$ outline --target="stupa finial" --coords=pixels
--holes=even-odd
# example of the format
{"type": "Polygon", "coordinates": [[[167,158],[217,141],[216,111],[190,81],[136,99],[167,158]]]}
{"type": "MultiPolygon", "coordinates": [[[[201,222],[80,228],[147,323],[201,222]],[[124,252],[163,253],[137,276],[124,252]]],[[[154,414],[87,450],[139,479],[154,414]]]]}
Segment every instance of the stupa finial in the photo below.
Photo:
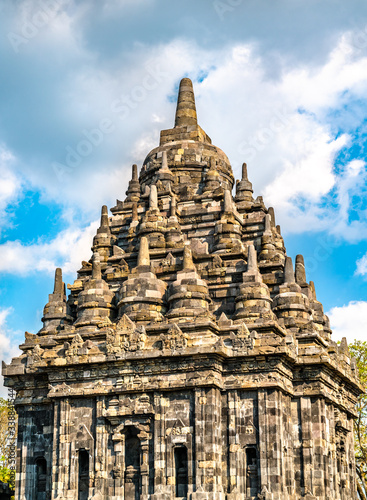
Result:
{"type": "Polygon", "coordinates": [[[195,98],[194,94],[192,81],[188,78],[183,78],[180,83],[177,104],[175,119],[175,127],[184,126],[197,125],[197,115],[196,111],[195,98]]]}
{"type": "Polygon", "coordinates": [[[290,284],[295,283],[295,278],[293,266],[292,259],[291,257],[286,257],[285,264],[285,269],[284,282],[290,284]]]}
{"type": "Polygon", "coordinates": [[[132,181],[138,181],[138,168],[136,164],[133,164],[132,167],[132,181]]]}
{"type": "Polygon", "coordinates": [[[255,248],[253,244],[250,244],[248,248],[248,256],[247,271],[250,272],[258,271],[257,258],[257,253],[255,248]]]}
{"type": "Polygon", "coordinates": [[[64,292],[64,287],[62,279],[62,269],[60,268],[56,268],[55,273],[54,288],[54,292],[52,293],[59,295],[59,296],[63,296],[64,292]]]}
{"type": "Polygon", "coordinates": [[[163,151],[162,154],[162,165],[161,170],[169,170],[168,166],[167,151],[163,151]]]}
{"type": "Polygon", "coordinates": [[[247,164],[244,162],[242,165],[242,181],[248,181],[248,177],[247,164]]]}
{"type": "Polygon", "coordinates": [[[295,275],[296,282],[300,284],[302,283],[306,283],[306,274],[304,260],[303,256],[300,254],[296,256],[295,275]]]}
{"type": "Polygon", "coordinates": [[[273,207],[269,207],[268,210],[268,214],[270,215],[271,219],[271,225],[274,229],[276,227],[275,216],[274,208],[273,207]]]}
{"type": "Polygon", "coordinates": [[[224,192],[224,212],[229,213],[227,212],[232,212],[233,206],[233,204],[231,192],[228,188],[224,192]]]}
{"type": "Polygon", "coordinates": [[[265,216],[264,223],[265,228],[264,231],[266,233],[271,233],[271,218],[270,214],[266,214],[265,216]]]}
{"type": "Polygon", "coordinates": [[[141,237],[140,241],[140,245],[139,249],[137,266],[150,266],[149,241],[148,243],[148,237],[141,237]]]}
{"type": "Polygon", "coordinates": [[[149,204],[149,208],[150,210],[154,210],[158,209],[158,197],[157,188],[155,184],[152,184],[150,187],[149,204]]]}
{"type": "Polygon", "coordinates": [[[101,211],[101,221],[100,226],[103,227],[109,227],[109,222],[108,209],[106,205],[103,205],[101,211]]]}
{"type": "Polygon", "coordinates": [[[195,267],[193,261],[192,252],[188,245],[185,245],[184,247],[183,258],[183,268],[184,270],[189,269],[195,269],[195,267]]]}
{"type": "Polygon", "coordinates": [[[102,276],[101,269],[101,267],[100,256],[98,252],[94,252],[93,254],[92,265],[92,279],[100,280],[102,276]]]}
{"type": "Polygon", "coordinates": [[[138,217],[138,207],[137,202],[133,202],[132,207],[132,222],[137,222],[139,220],[138,217]]]}
{"type": "Polygon", "coordinates": [[[177,209],[177,205],[176,198],[174,195],[171,199],[171,214],[170,212],[171,217],[175,217],[176,215],[177,209]]]}

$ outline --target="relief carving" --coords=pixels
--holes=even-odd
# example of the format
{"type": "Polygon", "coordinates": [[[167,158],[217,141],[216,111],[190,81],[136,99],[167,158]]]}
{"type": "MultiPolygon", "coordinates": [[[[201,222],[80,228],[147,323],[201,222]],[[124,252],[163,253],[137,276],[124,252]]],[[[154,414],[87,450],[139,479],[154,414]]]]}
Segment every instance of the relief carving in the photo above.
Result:
{"type": "Polygon", "coordinates": [[[247,352],[253,348],[253,335],[251,335],[245,323],[242,323],[237,331],[235,332],[232,331],[230,334],[230,338],[232,342],[232,349],[239,351],[247,352]]]}
{"type": "Polygon", "coordinates": [[[28,359],[27,363],[30,365],[36,363],[38,363],[42,361],[42,357],[44,353],[44,350],[37,344],[34,348],[30,350],[28,355],[28,359]]]}
{"type": "Polygon", "coordinates": [[[106,350],[108,354],[120,354],[123,350],[133,352],[144,349],[147,337],[144,326],[138,326],[125,315],[119,320],[116,326],[116,330],[110,329],[106,335],[106,350]]]}
{"type": "Polygon", "coordinates": [[[188,344],[189,336],[183,333],[181,329],[179,328],[177,324],[173,324],[170,328],[167,333],[160,336],[161,344],[161,348],[162,350],[166,349],[177,350],[181,349],[186,348],[188,344]]]}
{"type": "Polygon", "coordinates": [[[77,356],[78,354],[79,349],[81,349],[83,345],[83,341],[82,337],[78,334],[76,334],[72,340],[71,345],[69,342],[65,342],[64,346],[65,350],[65,353],[66,357],[70,357],[77,356]]]}
{"type": "Polygon", "coordinates": [[[143,350],[145,346],[146,340],[147,339],[145,330],[144,326],[138,326],[134,331],[129,333],[129,335],[125,337],[123,344],[124,350],[133,352],[139,350],[143,350]]]}

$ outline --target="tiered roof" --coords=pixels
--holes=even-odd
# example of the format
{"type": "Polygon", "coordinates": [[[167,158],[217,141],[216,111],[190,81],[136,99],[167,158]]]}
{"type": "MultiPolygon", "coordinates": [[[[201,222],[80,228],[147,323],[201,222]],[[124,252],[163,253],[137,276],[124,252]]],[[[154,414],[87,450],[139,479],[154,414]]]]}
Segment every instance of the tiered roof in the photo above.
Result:
{"type": "MultiPolygon", "coordinates": [[[[192,82],[184,77],[180,85],[174,128],[161,132],[160,145],[147,155],[138,177],[137,166],[133,165],[125,200],[118,200],[109,217],[107,207],[102,207],[101,223],[93,242],[93,258],[84,262],[73,285],[68,285],[71,294],[66,298],[60,269],[56,269],[55,288],[44,311],[43,328],[35,335],[27,333],[22,355],[3,367],[3,374],[9,377],[38,372],[59,370],[63,366],[79,364],[95,365],[123,360],[216,353],[223,359],[247,356],[282,355],[293,368],[308,365],[326,365],[331,387],[332,381],[346,379],[359,392],[356,365],[350,359],[344,341],[340,347],[332,341],[329,321],[316,297],[314,284],[307,282],[302,255],[296,257],[295,273],[291,258],[287,255],[280,229],[276,224],[273,207],[266,208],[261,196],[254,199],[252,186],[247,176],[246,163],[242,168],[242,179],[236,182],[233,198],[234,178],[229,159],[210,139],[198,124],[192,82]]],[[[289,372],[277,380],[266,380],[266,384],[278,384],[288,390],[302,391],[302,383],[293,387],[289,372]]],[[[159,383],[163,386],[167,382],[148,380],[144,382],[145,391],[159,383]]],[[[101,384],[97,390],[103,393],[114,391],[115,387],[101,384]]],[[[64,394],[61,385],[57,390],[52,386],[50,394],[64,394]]],[[[224,381],[219,379],[207,382],[223,385],[224,381]]],[[[26,390],[18,396],[27,399],[26,390]]]]}

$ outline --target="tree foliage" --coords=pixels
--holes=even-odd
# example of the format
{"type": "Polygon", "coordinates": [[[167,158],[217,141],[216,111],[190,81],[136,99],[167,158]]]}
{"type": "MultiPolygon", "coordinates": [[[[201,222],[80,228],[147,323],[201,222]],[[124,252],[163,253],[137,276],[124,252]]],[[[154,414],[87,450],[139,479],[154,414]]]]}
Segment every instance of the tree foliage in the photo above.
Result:
{"type": "MultiPolygon", "coordinates": [[[[367,394],[365,393],[359,396],[359,397],[356,409],[358,414],[358,416],[354,423],[356,462],[358,495],[361,500],[367,500],[367,394]]],[[[348,346],[351,356],[355,357],[360,376],[360,380],[366,392],[367,390],[367,342],[360,341],[356,341],[348,346]]]]}
{"type": "Polygon", "coordinates": [[[13,488],[14,477],[14,473],[11,471],[14,464],[16,447],[16,427],[17,419],[13,404],[9,401],[3,398],[0,398],[0,481],[7,483],[13,488]]]}

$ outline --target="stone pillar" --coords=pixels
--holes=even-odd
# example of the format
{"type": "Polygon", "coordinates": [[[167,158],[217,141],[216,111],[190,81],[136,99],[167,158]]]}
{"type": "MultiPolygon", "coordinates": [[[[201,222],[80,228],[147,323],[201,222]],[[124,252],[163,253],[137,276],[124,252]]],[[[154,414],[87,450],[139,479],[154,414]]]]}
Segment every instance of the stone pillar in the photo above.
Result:
{"type": "Polygon", "coordinates": [[[240,479],[238,471],[238,454],[237,452],[239,447],[237,430],[236,425],[236,412],[235,408],[237,401],[236,401],[236,392],[228,391],[228,420],[227,424],[228,434],[228,443],[229,465],[229,483],[228,488],[231,495],[226,496],[231,499],[234,499],[237,493],[241,491],[238,484],[240,479]]]}
{"type": "Polygon", "coordinates": [[[291,401],[291,406],[292,430],[292,438],[293,458],[291,466],[291,471],[293,487],[290,494],[295,498],[297,494],[300,498],[304,485],[304,472],[302,448],[302,429],[301,418],[300,399],[296,398],[291,401]]]}
{"type": "Polygon", "coordinates": [[[196,438],[195,442],[196,448],[195,452],[197,465],[196,474],[196,492],[192,494],[192,500],[224,500],[225,496],[221,482],[221,464],[222,454],[221,427],[221,400],[220,391],[214,387],[209,389],[197,389],[195,393],[195,434],[196,438]]]}
{"type": "Polygon", "coordinates": [[[334,405],[332,405],[329,413],[330,417],[330,440],[332,444],[331,464],[332,472],[332,486],[333,486],[332,490],[334,494],[336,500],[340,500],[339,477],[337,465],[336,439],[335,424],[335,409],[334,405]]]}
{"type": "Polygon", "coordinates": [[[151,495],[151,500],[171,500],[171,487],[167,484],[168,472],[167,456],[166,429],[166,419],[165,417],[167,404],[167,400],[162,395],[162,394],[158,392],[154,394],[154,406],[155,414],[160,416],[154,419],[154,443],[153,447],[155,460],[154,461],[154,494],[151,495]]]}
{"type": "Polygon", "coordinates": [[[355,468],[355,463],[354,440],[353,430],[354,426],[354,422],[352,417],[348,416],[347,424],[349,429],[349,433],[347,439],[347,451],[348,455],[347,458],[347,462],[349,466],[349,499],[357,498],[357,490],[355,468]]]}
{"type": "Polygon", "coordinates": [[[332,423],[334,419],[334,409],[332,404],[328,403],[329,404],[325,404],[326,426],[325,466],[326,480],[325,492],[326,498],[332,497],[335,489],[335,482],[334,459],[335,455],[334,446],[334,441],[335,439],[332,432],[332,423]]]}
{"type": "Polygon", "coordinates": [[[283,422],[281,416],[281,409],[284,402],[282,399],[280,391],[260,389],[258,393],[259,434],[260,464],[260,491],[261,493],[260,498],[264,500],[288,500],[289,498],[285,485],[283,458],[285,441],[283,434],[283,422]]]}
{"type": "Polygon", "coordinates": [[[53,464],[53,471],[58,474],[58,481],[56,485],[54,485],[52,493],[52,499],[59,500],[73,497],[69,494],[74,495],[75,491],[69,492],[73,487],[71,478],[70,461],[70,439],[69,435],[70,427],[70,404],[68,398],[59,400],[56,404],[56,406],[59,410],[58,432],[55,432],[54,437],[55,439],[54,444],[58,443],[58,454],[56,451],[54,456],[55,460],[53,464]]]}
{"type": "Polygon", "coordinates": [[[317,497],[325,497],[325,452],[327,451],[325,437],[325,423],[326,419],[325,410],[325,403],[323,399],[320,398],[311,403],[312,435],[314,443],[313,460],[313,485],[314,489],[313,494],[317,497]]]}
{"type": "Polygon", "coordinates": [[[59,417],[61,413],[61,409],[60,400],[55,400],[53,404],[54,414],[53,437],[52,463],[50,464],[51,468],[52,486],[51,499],[57,498],[59,493],[61,470],[59,467],[59,462],[60,458],[57,453],[57,446],[54,444],[59,442],[60,438],[61,423],[59,417]]]}
{"type": "Polygon", "coordinates": [[[119,439],[114,442],[115,464],[113,469],[114,485],[114,494],[116,499],[123,499],[125,494],[124,490],[125,486],[125,435],[122,433],[119,437],[119,439]]]}
{"type": "Polygon", "coordinates": [[[141,500],[148,500],[149,486],[149,433],[143,431],[138,434],[140,440],[141,452],[140,475],[141,473],[141,500]]]}
{"type": "MultiPolygon", "coordinates": [[[[227,420],[228,440],[227,444],[229,467],[229,482],[228,487],[229,493],[226,497],[227,500],[242,500],[245,495],[250,496],[250,478],[247,477],[247,471],[248,467],[246,461],[246,443],[247,439],[245,434],[248,420],[254,425],[254,415],[252,414],[250,418],[247,412],[247,405],[245,410],[241,408],[241,398],[237,391],[228,392],[227,406],[228,422],[227,420]]],[[[254,470],[253,472],[257,475],[258,472],[254,470]]]]}
{"type": "Polygon", "coordinates": [[[97,396],[96,405],[96,430],[95,453],[95,495],[99,492],[105,494],[108,486],[107,484],[108,464],[110,460],[110,455],[108,447],[108,438],[109,438],[106,421],[103,416],[103,412],[105,404],[105,396],[97,396]]]}
{"type": "Polygon", "coordinates": [[[19,440],[22,444],[20,449],[20,453],[17,457],[17,470],[21,470],[23,474],[17,474],[15,496],[16,500],[34,500],[34,467],[32,461],[32,452],[28,444],[32,442],[32,424],[24,415],[23,411],[24,407],[19,413],[18,429],[22,428],[22,437],[21,441],[19,440]]]}
{"type": "Polygon", "coordinates": [[[312,411],[311,398],[304,396],[300,398],[301,412],[302,438],[302,453],[304,469],[304,489],[305,495],[309,495],[309,498],[313,498],[314,485],[313,470],[313,455],[314,451],[313,448],[312,425],[312,411]]]}

